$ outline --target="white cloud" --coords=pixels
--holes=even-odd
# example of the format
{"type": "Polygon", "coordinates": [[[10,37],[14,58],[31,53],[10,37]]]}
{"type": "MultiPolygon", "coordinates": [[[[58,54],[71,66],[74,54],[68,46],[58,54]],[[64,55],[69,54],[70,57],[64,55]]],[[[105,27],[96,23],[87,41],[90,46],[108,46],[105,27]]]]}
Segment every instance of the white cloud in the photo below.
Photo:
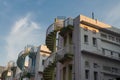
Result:
{"type": "Polygon", "coordinates": [[[24,47],[28,44],[33,44],[38,46],[40,42],[40,32],[41,28],[40,30],[40,25],[37,23],[31,20],[31,17],[28,13],[28,15],[16,21],[11,29],[10,33],[9,34],[6,39],[6,40],[7,43],[5,47],[7,52],[7,61],[10,60],[16,60],[19,53],[23,48],[24,50],[24,47]]]}

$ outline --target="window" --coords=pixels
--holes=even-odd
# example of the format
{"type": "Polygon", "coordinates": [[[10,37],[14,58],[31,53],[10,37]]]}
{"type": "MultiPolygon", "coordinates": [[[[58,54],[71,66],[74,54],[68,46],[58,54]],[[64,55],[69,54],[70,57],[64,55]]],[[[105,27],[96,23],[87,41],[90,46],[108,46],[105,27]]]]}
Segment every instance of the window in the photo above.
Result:
{"type": "Polygon", "coordinates": [[[105,33],[101,33],[101,37],[106,38],[107,38],[107,35],[105,33]]]}
{"type": "Polygon", "coordinates": [[[102,52],[105,56],[105,49],[102,48],[102,52]]]}
{"type": "Polygon", "coordinates": [[[118,54],[118,55],[120,59],[120,54],[118,54]]]}
{"type": "Polygon", "coordinates": [[[87,43],[88,43],[88,35],[84,35],[84,42],[87,43]]]}
{"type": "Polygon", "coordinates": [[[113,52],[111,50],[111,55],[113,55],[113,52]]]}
{"type": "Polygon", "coordinates": [[[64,67],[63,70],[63,80],[66,80],[66,67],[64,67]]]}
{"type": "Polygon", "coordinates": [[[112,72],[118,73],[118,68],[112,67],[112,72]]]}
{"type": "Polygon", "coordinates": [[[89,70],[85,70],[85,79],[89,79],[89,70]]]}
{"type": "Polygon", "coordinates": [[[115,41],[120,43],[120,38],[117,37],[116,39],[117,40],[115,41]]]}
{"type": "Polygon", "coordinates": [[[115,40],[115,37],[114,37],[110,35],[109,34],[109,39],[113,41],[115,40]]]}
{"type": "Polygon", "coordinates": [[[93,46],[97,46],[97,39],[95,38],[93,38],[93,46]]]}
{"type": "Polygon", "coordinates": [[[111,67],[107,66],[103,66],[103,70],[111,72],[111,67]]]}
{"type": "Polygon", "coordinates": [[[65,35],[64,40],[64,47],[66,45],[67,41],[67,37],[65,35]]]}
{"type": "Polygon", "coordinates": [[[42,60],[42,65],[44,65],[45,60],[42,60]]]}
{"type": "Polygon", "coordinates": [[[72,64],[70,64],[69,67],[68,79],[68,80],[72,80],[72,64]]]}
{"type": "Polygon", "coordinates": [[[98,72],[95,71],[94,74],[94,80],[98,80],[98,72]]]}
{"type": "Polygon", "coordinates": [[[85,67],[90,67],[90,65],[88,61],[85,61],[85,67]]]}
{"type": "Polygon", "coordinates": [[[73,32],[69,33],[69,43],[72,44],[72,33],[73,32]]]}
{"type": "Polygon", "coordinates": [[[96,68],[100,66],[96,63],[93,63],[93,67],[96,68]]]}

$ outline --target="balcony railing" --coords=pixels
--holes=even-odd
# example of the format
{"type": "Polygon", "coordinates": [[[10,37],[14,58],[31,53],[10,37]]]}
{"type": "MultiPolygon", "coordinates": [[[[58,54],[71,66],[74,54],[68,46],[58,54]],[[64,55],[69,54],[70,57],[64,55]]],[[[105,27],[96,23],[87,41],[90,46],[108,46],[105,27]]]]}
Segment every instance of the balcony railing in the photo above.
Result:
{"type": "Polygon", "coordinates": [[[66,54],[74,55],[73,54],[73,45],[70,45],[63,47],[63,49],[57,51],[57,57],[58,55],[57,60],[60,60],[64,58],[66,54]]]}
{"type": "Polygon", "coordinates": [[[120,60],[120,53],[119,52],[111,51],[113,50],[104,49],[103,47],[102,51],[103,49],[103,55],[111,58],[120,60]]]}
{"type": "Polygon", "coordinates": [[[84,53],[89,53],[100,56],[107,58],[116,60],[120,61],[120,53],[115,51],[110,50],[103,48],[101,49],[103,50],[95,50],[95,51],[91,49],[85,49],[81,51],[84,53]]]}
{"type": "Polygon", "coordinates": [[[52,64],[50,63],[54,63],[56,55],[56,53],[52,53],[44,62],[44,66],[45,68],[49,66],[50,65],[52,64]]]}
{"type": "Polygon", "coordinates": [[[58,21],[60,22],[56,22],[52,24],[48,27],[46,35],[50,34],[50,32],[54,32],[52,31],[57,30],[63,27],[63,21],[58,21]]]}
{"type": "Polygon", "coordinates": [[[68,25],[72,25],[73,27],[73,19],[71,18],[67,18],[64,22],[64,26],[67,27],[68,25]]]}

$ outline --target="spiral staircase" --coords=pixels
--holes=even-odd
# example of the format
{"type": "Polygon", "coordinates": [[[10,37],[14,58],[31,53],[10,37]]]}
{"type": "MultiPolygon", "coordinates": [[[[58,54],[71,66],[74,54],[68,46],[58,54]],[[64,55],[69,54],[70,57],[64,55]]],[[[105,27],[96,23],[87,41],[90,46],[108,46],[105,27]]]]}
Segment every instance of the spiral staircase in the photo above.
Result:
{"type": "MultiPolygon", "coordinates": [[[[36,58],[36,53],[37,53],[37,47],[34,47],[35,46],[29,45],[29,46],[25,47],[25,49],[19,53],[18,59],[17,59],[17,65],[20,69],[22,71],[23,75],[21,76],[22,78],[27,77],[30,78],[30,76],[34,76],[35,75],[35,69],[32,69],[33,68],[33,66],[35,66],[35,60],[36,60],[35,58],[36,58]],[[32,62],[34,62],[34,65],[30,66],[30,69],[28,71],[26,71],[25,60],[27,56],[32,59],[32,62]],[[29,74],[29,75],[28,75],[29,74]]],[[[30,63],[33,64],[33,63],[30,63]]],[[[34,68],[35,68],[35,67],[34,68]]]]}
{"type": "Polygon", "coordinates": [[[25,48],[25,50],[21,51],[19,54],[17,61],[17,65],[20,69],[21,70],[25,69],[24,68],[25,60],[26,56],[28,56],[30,52],[30,48],[26,47],[28,48],[25,48]]]}
{"type": "Polygon", "coordinates": [[[56,53],[55,53],[57,48],[56,44],[57,38],[57,34],[63,26],[63,20],[60,20],[56,18],[54,23],[48,27],[46,35],[46,44],[48,48],[51,52],[52,53],[47,59],[45,63],[47,64],[44,69],[43,76],[44,80],[54,80],[55,78],[55,72],[56,58],[56,53]]]}

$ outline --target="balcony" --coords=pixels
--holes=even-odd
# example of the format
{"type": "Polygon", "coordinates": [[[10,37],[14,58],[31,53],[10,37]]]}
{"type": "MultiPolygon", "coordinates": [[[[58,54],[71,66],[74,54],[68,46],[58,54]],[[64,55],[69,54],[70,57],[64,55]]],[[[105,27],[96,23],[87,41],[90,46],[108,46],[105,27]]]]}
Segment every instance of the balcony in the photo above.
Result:
{"type": "Polygon", "coordinates": [[[64,36],[69,32],[73,31],[73,27],[74,29],[73,24],[73,19],[72,18],[68,18],[64,20],[64,27],[61,29],[59,34],[63,37],[64,36]]]}
{"type": "Polygon", "coordinates": [[[120,53],[118,52],[117,52],[103,48],[101,49],[103,50],[98,50],[94,51],[90,49],[86,49],[82,50],[83,55],[85,53],[90,53],[90,54],[102,57],[109,59],[116,60],[116,61],[120,61],[120,53]]]}
{"type": "Polygon", "coordinates": [[[69,46],[65,46],[63,49],[59,50],[58,49],[57,56],[57,60],[62,63],[63,63],[67,61],[71,61],[73,58],[73,45],[68,45],[69,46]]]}
{"type": "Polygon", "coordinates": [[[44,67],[47,68],[49,66],[54,64],[55,62],[56,53],[52,53],[45,61],[44,63],[44,67]]]}

